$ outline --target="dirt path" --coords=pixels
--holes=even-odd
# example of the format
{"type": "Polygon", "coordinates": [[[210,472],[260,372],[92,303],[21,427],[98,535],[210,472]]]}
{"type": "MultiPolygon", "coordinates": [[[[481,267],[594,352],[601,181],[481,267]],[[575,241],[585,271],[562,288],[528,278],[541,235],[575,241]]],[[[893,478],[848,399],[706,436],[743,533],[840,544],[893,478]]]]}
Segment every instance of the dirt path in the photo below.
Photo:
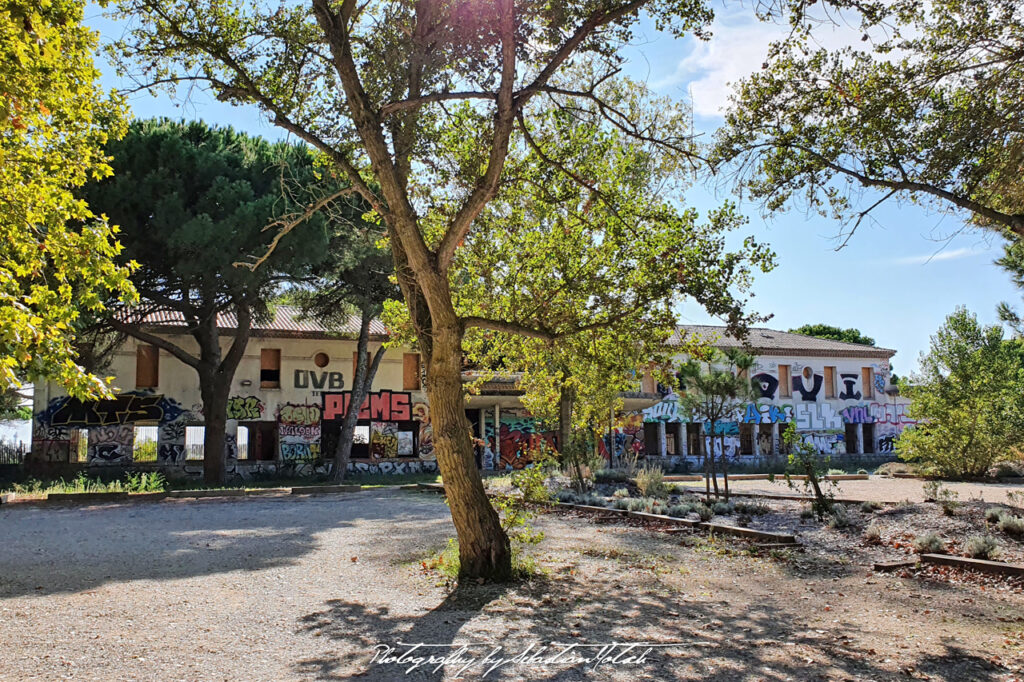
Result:
{"type": "MultiPolygon", "coordinates": [[[[434,673],[420,669],[405,677],[395,666],[369,665],[373,645],[397,641],[500,646],[519,654],[531,642],[664,642],[641,666],[505,666],[485,679],[712,679],[723,680],[886,679],[1011,680],[1014,674],[1003,663],[1024,660],[1024,597],[1011,592],[876,575],[844,558],[804,554],[751,557],[740,544],[664,535],[619,525],[597,526],[587,519],[551,513],[538,524],[548,535],[537,551],[550,577],[510,588],[484,585],[448,592],[435,575],[421,571],[418,560],[442,546],[451,528],[446,505],[435,496],[384,490],[344,496],[157,503],[120,506],[0,510],[0,679],[280,680],[285,679],[456,679],[453,666],[434,673]]],[[[480,679],[472,669],[463,679],[480,679]]]]}

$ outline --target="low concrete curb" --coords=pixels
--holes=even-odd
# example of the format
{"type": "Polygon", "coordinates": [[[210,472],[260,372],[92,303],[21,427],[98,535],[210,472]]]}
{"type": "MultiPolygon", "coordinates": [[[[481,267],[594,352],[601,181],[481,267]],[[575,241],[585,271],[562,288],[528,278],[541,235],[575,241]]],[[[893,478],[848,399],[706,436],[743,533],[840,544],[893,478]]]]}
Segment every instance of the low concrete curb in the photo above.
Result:
{"type": "Polygon", "coordinates": [[[362,487],[358,485],[326,485],[322,486],[306,486],[292,487],[290,493],[294,495],[303,494],[320,494],[339,493],[358,492],[362,490],[362,487]]]}
{"type": "Polygon", "coordinates": [[[873,564],[873,570],[882,572],[896,570],[903,568],[910,568],[915,567],[919,562],[915,559],[913,560],[901,560],[885,562],[877,562],[873,564]]]}
{"type": "Polygon", "coordinates": [[[416,487],[421,490],[435,492],[443,494],[445,493],[445,490],[443,484],[433,483],[416,483],[416,487]]]}
{"type": "Polygon", "coordinates": [[[261,488],[245,489],[245,496],[282,495],[286,495],[291,493],[292,489],[287,487],[279,487],[277,488],[261,488]]]}
{"type": "Polygon", "coordinates": [[[83,502],[125,500],[130,496],[127,492],[95,492],[93,493],[51,493],[47,495],[47,501],[79,501],[83,502]]]}
{"type": "Polygon", "coordinates": [[[799,544],[794,536],[790,534],[779,533],[755,530],[742,527],[708,523],[701,523],[700,527],[707,529],[712,535],[718,533],[724,534],[778,544],[795,545],[799,544]]]}
{"type": "Polygon", "coordinates": [[[663,478],[663,482],[688,482],[703,481],[705,477],[698,475],[668,475],[663,478]]]}
{"type": "Polygon", "coordinates": [[[921,562],[926,563],[951,566],[953,567],[1003,575],[1024,576],[1024,565],[1012,564],[1002,562],[968,558],[949,555],[935,554],[921,554],[921,562]]]}
{"type": "MultiPolygon", "coordinates": [[[[772,499],[794,501],[804,501],[808,502],[813,501],[814,497],[804,495],[788,494],[766,493],[738,492],[730,491],[730,497],[738,497],[755,498],[772,499]]],[[[833,502],[840,504],[846,504],[859,505],[866,501],[862,499],[840,498],[834,498],[833,502]]],[[[684,491],[699,495],[705,494],[704,489],[688,488],[684,491]]],[[[883,505],[896,505],[897,502],[870,500],[883,505]]]]}
{"type": "Polygon", "coordinates": [[[0,495],[0,504],[9,504],[15,500],[15,493],[7,493],[0,495]]]}
{"type": "Polygon", "coordinates": [[[188,490],[175,490],[167,492],[167,496],[173,498],[201,498],[224,497],[239,497],[244,496],[246,492],[244,488],[236,488],[232,489],[188,490]]]}

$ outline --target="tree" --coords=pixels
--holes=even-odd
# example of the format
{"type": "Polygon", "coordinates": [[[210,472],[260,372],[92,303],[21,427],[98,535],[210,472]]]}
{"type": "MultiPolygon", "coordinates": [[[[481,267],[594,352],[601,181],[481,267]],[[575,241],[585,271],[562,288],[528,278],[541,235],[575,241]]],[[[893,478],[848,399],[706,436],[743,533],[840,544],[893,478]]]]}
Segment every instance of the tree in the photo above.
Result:
{"type": "Polygon", "coordinates": [[[0,10],[0,49],[6,57],[0,71],[0,322],[0,390],[19,389],[24,378],[53,377],[77,398],[93,398],[110,393],[104,381],[87,373],[75,360],[75,337],[80,313],[101,311],[108,298],[126,301],[133,297],[126,269],[113,262],[119,251],[112,226],[72,193],[89,179],[107,176],[111,171],[103,151],[104,143],[123,134],[124,104],[119,98],[105,94],[96,84],[98,74],[91,61],[97,35],[81,25],[84,4],[75,0],[56,0],[42,4],[34,0],[8,0],[0,10]]]}
{"type": "MultiPolygon", "coordinates": [[[[1009,273],[1013,282],[1019,289],[1024,290],[1024,242],[1013,240],[1004,245],[1004,256],[996,260],[996,264],[1000,266],[1009,273]]],[[[1013,332],[1016,338],[1024,338],[1024,320],[1016,310],[1007,302],[1001,302],[996,309],[1001,321],[1007,324],[1013,332]]]]}
{"type": "Polygon", "coordinates": [[[858,329],[852,328],[842,329],[838,327],[825,324],[806,324],[798,328],[789,330],[789,332],[814,337],[870,346],[875,346],[875,340],[862,334],[858,329]]]}
{"type": "MultiPolygon", "coordinates": [[[[619,131],[638,143],[655,143],[688,157],[687,140],[678,138],[678,108],[646,106],[647,96],[619,79],[620,53],[643,9],[660,28],[680,36],[690,32],[703,38],[713,14],[701,0],[611,0],[599,3],[565,1],[542,5],[526,0],[468,3],[326,0],[275,7],[232,0],[121,0],[117,5],[133,27],[110,53],[145,86],[202,83],[226,102],[256,105],[276,124],[314,147],[345,176],[386,226],[398,280],[425,365],[435,448],[459,539],[461,574],[505,580],[510,576],[509,542],[486,496],[473,456],[461,377],[463,337],[468,329],[488,329],[552,339],[576,331],[535,329],[489,315],[461,315],[454,300],[464,283],[454,278],[453,265],[485,210],[504,188],[517,188],[524,197],[544,189],[520,184],[505,165],[510,153],[529,148],[530,121],[555,108],[584,127],[619,131]],[[584,81],[565,76],[570,69],[586,67],[584,81]],[[622,106],[606,106],[606,99],[619,94],[622,106]]],[[[544,156],[551,176],[563,173],[592,190],[596,201],[607,178],[576,173],[550,153],[562,140],[554,139],[544,156]]]]}
{"type": "Polygon", "coordinates": [[[772,211],[782,208],[791,197],[803,195],[810,209],[848,221],[851,231],[880,204],[895,197],[925,204],[1020,238],[1024,236],[1024,194],[1019,190],[1024,138],[1024,102],[1020,90],[1024,77],[1024,15],[1018,0],[899,0],[889,3],[849,2],[861,12],[865,43],[871,46],[865,50],[817,48],[809,41],[814,32],[801,25],[788,40],[776,45],[763,70],[741,82],[716,141],[713,161],[729,165],[739,174],[743,188],[772,211]]]}
{"type": "Polygon", "coordinates": [[[312,156],[304,146],[270,143],[238,133],[229,128],[212,128],[201,123],[175,123],[165,120],[134,122],[124,138],[107,146],[116,172],[112,178],[86,186],[84,192],[90,204],[104,211],[121,226],[123,257],[139,263],[131,279],[143,302],[138,308],[117,311],[106,321],[116,331],[162,349],[197,372],[203,404],[204,430],[204,479],[212,485],[224,481],[227,408],[233,376],[246,348],[253,320],[267,315],[267,300],[289,271],[297,271],[324,253],[326,234],[320,217],[280,244],[262,269],[237,268],[234,264],[265,252],[275,234],[262,228],[295,207],[281,187],[292,181],[299,186],[314,183],[312,156]],[[195,352],[148,329],[147,316],[163,310],[177,315],[197,345],[195,352]],[[225,350],[219,321],[230,314],[236,323],[225,350]]]}
{"type": "Polygon", "coordinates": [[[997,325],[982,327],[973,313],[959,306],[931,338],[930,349],[920,357],[920,373],[914,375],[903,391],[911,400],[907,413],[919,423],[902,433],[895,447],[901,459],[923,463],[926,468],[944,476],[967,477],[984,476],[993,464],[1012,455],[1012,450],[1024,444],[1024,367],[1018,342],[1004,342],[1002,329],[997,325]]]}
{"type": "Polygon", "coordinates": [[[333,477],[340,482],[345,476],[350,458],[359,411],[370,390],[380,363],[387,349],[387,344],[382,344],[371,354],[369,348],[371,324],[382,314],[385,302],[401,296],[392,280],[393,272],[392,257],[388,250],[379,247],[377,241],[383,236],[379,227],[362,220],[363,206],[343,204],[348,215],[334,215],[330,221],[334,232],[326,250],[334,257],[315,266],[294,295],[304,314],[340,328],[346,326],[353,313],[358,314],[360,323],[357,340],[356,365],[351,388],[351,398],[345,413],[333,455],[333,477]]]}
{"type": "Polygon", "coordinates": [[[754,382],[749,375],[755,359],[740,349],[729,348],[719,351],[711,347],[695,354],[681,366],[678,373],[683,395],[681,403],[687,412],[700,418],[707,427],[707,441],[711,444],[710,453],[701,438],[706,478],[706,489],[710,495],[709,485],[713,484],[715,497],[719,496],[713,439],[719,438],[725,500],[729,499],[728,472],[728,461],[725,445],[725,423],[737,422],[741,409],[758,395],[754,382]]]}

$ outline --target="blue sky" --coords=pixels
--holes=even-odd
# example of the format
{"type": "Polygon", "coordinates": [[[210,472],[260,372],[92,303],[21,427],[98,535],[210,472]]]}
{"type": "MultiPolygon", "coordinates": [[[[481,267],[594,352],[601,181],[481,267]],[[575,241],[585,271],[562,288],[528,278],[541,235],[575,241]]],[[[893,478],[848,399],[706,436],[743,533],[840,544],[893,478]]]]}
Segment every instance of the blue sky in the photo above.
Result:
{"type": "MultiPolygon", "coordinates": [[[[875,213],[875,223],[864,223],[845,247],[836,251],[839,224],[795,209],[764,219],[754,204],[739,205],[750,221],[741,234],[752,234],[771,245],[778,255],[778,268],[757,278],[751,305],[757,312],[774,316],[765,326],[784,329],[817,322],[858,328],[880,345],[899,351],[892,361],[897,374],[906,374],[916,366],[919,352],[927,349],[930,336],[957,305],[966,305],[984,322],[996,322],[995,307],[1002,300],[1017,304],[1022,296],[993,260],[1002,254],[1000,240],[976,230],[961,230],[963,224],[954,218],[926,212],[918,206],[891,203],[875,213]]],[[[710,42],[660,35],[649,26],[642,26],[628,52],[627,74],[646,81],[661,94],[692,101],[695,127],[707,137],[722,121],[721,114],[729,93],[728,84],[761,67],[769,42],[781,33],[781,27],[756,21],[749,6],[725,11],[719,7],[710,42]]],[[[283,137],[282,132],[263,119],[255,109],[243,109],[216,102],[202,92],[193,92],[186,102],[174,102],[164,95],[136,94],[130,101],[135,116],[142,118],[160,115],[232,125],[248,132],[274,138],[283,137]]],[[[727,188],[696,186],[684,200],[704,212],[732,195],[727,188]]],[[[120,35],[120,27],[106,19],[93,7],[87,13],[87,24],[100,31],[103,42],[120,35]]],[[[830,45],[853,43],[861,33],[842,26],[821,36],[830,45]]],[[[697,304],[687,302],[680,311],[682,322],[715,323],[697,304]]],[[[123,85],[102,59],[98,60],[106,88],[123,85]]]]}

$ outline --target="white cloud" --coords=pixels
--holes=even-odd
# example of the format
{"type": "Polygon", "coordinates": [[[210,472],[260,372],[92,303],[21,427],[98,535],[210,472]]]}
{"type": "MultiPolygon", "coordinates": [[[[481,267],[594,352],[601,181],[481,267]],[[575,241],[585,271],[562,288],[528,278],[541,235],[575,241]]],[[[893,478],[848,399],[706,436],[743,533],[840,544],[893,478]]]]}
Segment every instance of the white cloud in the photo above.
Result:
{"type": "Polygon", "coordinates": [[[899,258],[893,260],[892,263],[898,265],[923,265],[931,262],[955,260],[966,258],[987,252],[985,250],[973,248],[961,248],[947,251],[938,251],[933,253],[899,258]]]}
{"type": "MultiPolygon", "coordinates": [[[[731,12],[718,14],[712,26],[713,37],[707,41],[689,40],[676,42],[685,53],[676,63],[673,71],[650,81],[652,88],[673,94],[681,89],[692,94],[694,114],[701,117],[721,117],[727,106],[735,84],[745,77],[761,69],[771,43],[784,37],[789,29],[788,24],[758,21],[750,7],[744,7],[731,12]]],[[[831,49],[852,45],[861,45],[859,29],[846,25],[837,27],[819,26],[816,31],[818,43],[831,49]]]]}

